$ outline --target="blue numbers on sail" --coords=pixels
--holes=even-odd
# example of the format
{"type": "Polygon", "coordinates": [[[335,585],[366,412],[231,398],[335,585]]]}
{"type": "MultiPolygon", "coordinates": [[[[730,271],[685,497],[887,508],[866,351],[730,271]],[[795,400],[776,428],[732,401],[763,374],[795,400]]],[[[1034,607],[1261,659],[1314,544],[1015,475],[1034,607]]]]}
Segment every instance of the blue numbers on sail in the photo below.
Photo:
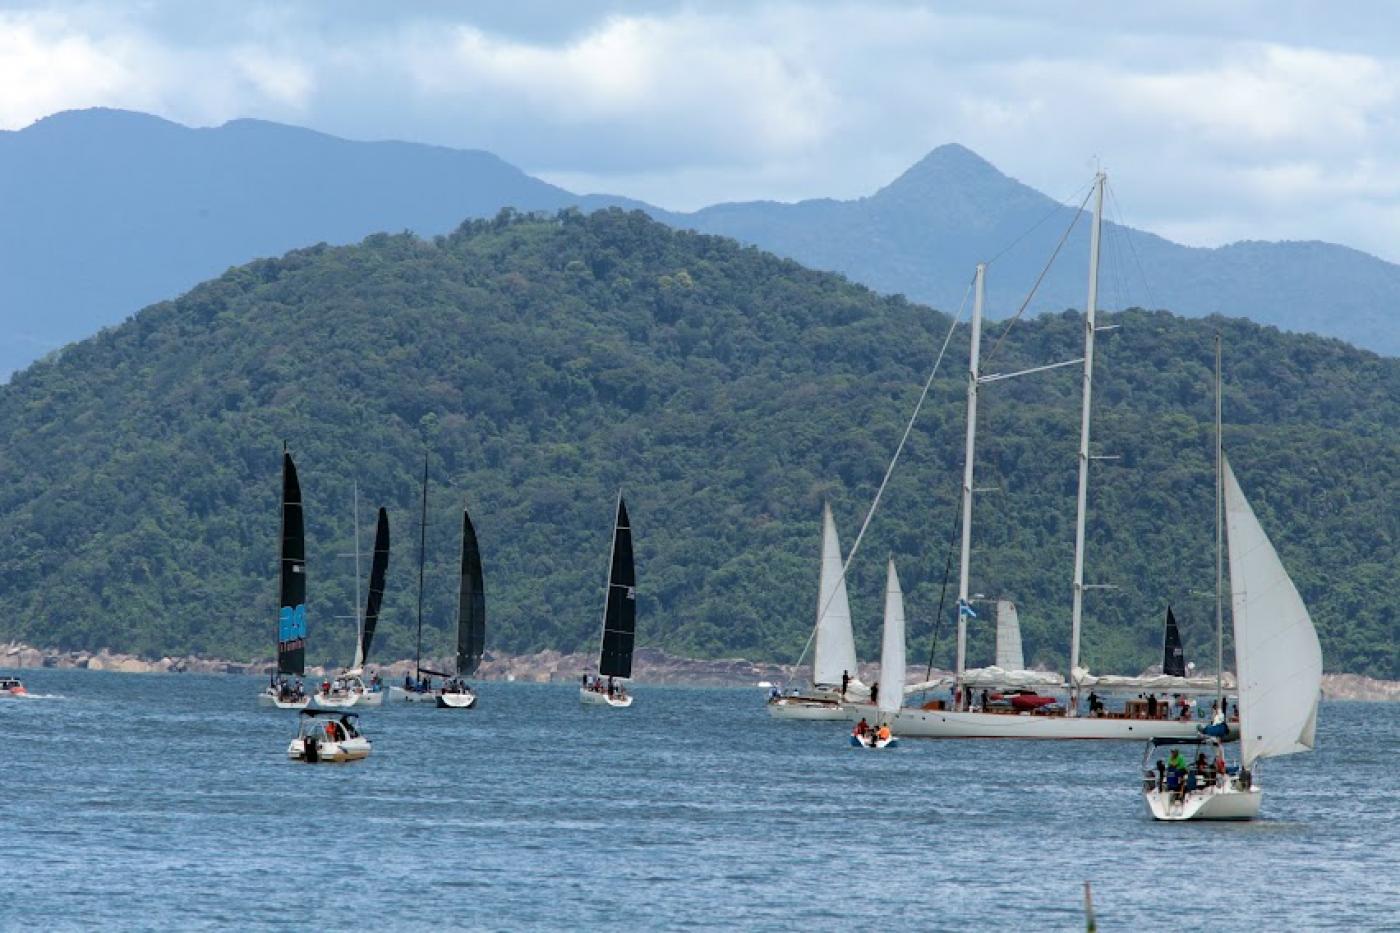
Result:
{"type": "Polygon", "coordinates": [[[285,606],[281,607],[279,618],[279,642],[283,644],[304,640],[307,634],[306,619],[306,608],[304,604],[295,607],[285,606]]]}

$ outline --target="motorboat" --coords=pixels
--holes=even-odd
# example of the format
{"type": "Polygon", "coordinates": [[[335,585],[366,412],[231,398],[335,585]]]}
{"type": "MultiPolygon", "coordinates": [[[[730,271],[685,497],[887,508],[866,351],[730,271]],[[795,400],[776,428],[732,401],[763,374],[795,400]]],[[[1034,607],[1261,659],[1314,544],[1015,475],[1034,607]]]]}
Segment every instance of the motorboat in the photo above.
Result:
{"type": "Polygon", "coordinates": [[[358,714],[353,712],[312,709],[303,709],[300,714],[298,734],[289,744],[287,752],[289,759],[306,763],[340,763],[366,758],[372,750],[371,742],[358,729],[358,714]]]}
{"type": "Polygon", "coordinates": [[[0,698],[11,697],[11,698],[24,697],[28,695],[25,686],[18,678],[10,677],[0,677],[0,698]]]}
{"type": "Polygon", "coordinates": [[[619,490],[604,606],[598,670],[599,675],[591,679],[585,672],[580,690],[580,700],[583,705],[616,708],[629,708],[634,700],[619,681],[631,678],[636,624],[636,582],[632,535],[627,509],[619,490]]]}

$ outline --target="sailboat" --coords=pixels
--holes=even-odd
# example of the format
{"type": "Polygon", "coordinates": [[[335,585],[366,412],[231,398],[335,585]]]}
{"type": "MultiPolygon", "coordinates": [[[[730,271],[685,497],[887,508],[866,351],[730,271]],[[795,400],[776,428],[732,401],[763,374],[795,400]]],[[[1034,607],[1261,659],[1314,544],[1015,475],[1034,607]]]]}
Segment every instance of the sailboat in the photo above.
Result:
{"type": "Polygon", "coordinates": [[[390,697],[397,701],[432,704],[439,708],[472,708],[478,696],[464,681],[478,670],[484,653],[485,619],[484,580],[477,537],[467,509],[463,508],[460,561],[455,673],[441,672],[423,666],[422,646],[428,488],[428,462],[425,455],[423,478],[420,529],[418,605],[418,626],[414,676],[405,676],[405,685],[390,688],[390,697]],[[431,677],[444,677],[444,683],[435,690],[432,685],[431,677]]]}
{"type": "Polygon", "coordinates": [[[1231,597],[1240,711],[1240,763],[1238,769],[1212,770],[1209,778],[1192,767],[1175,775],[1174,788],[1166,785],[1173,779],[1149,766],[1151,756],[1166,745],[1207,746],[1223,762],[1223,750],[1217,737],[1202,735],[1190,743],[1158,741],[1149,744],[1144,761],[1144,799],[1154,820],[1246,820],[1258,817],[1263,794],[1254,772],[1259,760],[1313,749],[1322,670],[1321,647],[1308,611],[1238,483],[1228,461],[1221,456],[1221,479],[1229,552],[1231,597]]]}
{"type": "Polygon", "coordinates": [[[295,465],[284,443],[281,508],[281,530],[279,536],[279,599],[277,641],[277,669],[268,686],[259,696],[259,705],[287,709],[304,709],[310,700],[302,688],[301,678],[305,675],[305,647],[307,635],[304,520],[301,492],[295,465]]]}
{"type": "Polygon", "coordinates": [[[357,636],[354,661],[351,667],[337,676],[334,681],[323,684],[313,697],[314,702],[319,708],[342,709],[354,706],[369,707],[382,705],[385,693],[376,679],[367,685],[363,680],[364,668],[372,642],[383,597],[390,547],[390,532],[387,511],[383,506],[378,511],[375,541],[367,600],[362,613],[358,607],[359,555],[358,490],[356,486],[354,497],[355,518],[354,522],[356,577],[357,636]]]}
{"type": "Polygon", "coordinates": [[[615,680],[631,678],[636,618],[636,583],[631,528],[626,506],[619,491],[604,608],[598,670],[598,675],[590,682],[588,673],[584,675],[579,697],[583,704],[620,708],[631,707],[634,698],[615,680]]]}
{"type": "Polygon", "coordinates": [[[852,737],[852,743],[866,748],[877,749],[897,746],[898,740],[890,728],[895,715],[902,705],[906,675],[905,613],[902,592],[893,560],[888,563],[881,657],[880,682],[876,697],[874,730],[857,731],[852,737]]]}
{"type": "Polygon", "coordinates": [[[832,510],[828,502],[823,509],[822,553],[816,621],[814,630],[812,680],[809,688],[799,693],[771,695],[767,708],[771,716],[782,719],[817,720],[842,720],[848,717],[842,704],[847,700],[868,699],[869,689],[858,680],[857,661],[852,628],[851,614],[843,572],[843,560],[832,510]]]}

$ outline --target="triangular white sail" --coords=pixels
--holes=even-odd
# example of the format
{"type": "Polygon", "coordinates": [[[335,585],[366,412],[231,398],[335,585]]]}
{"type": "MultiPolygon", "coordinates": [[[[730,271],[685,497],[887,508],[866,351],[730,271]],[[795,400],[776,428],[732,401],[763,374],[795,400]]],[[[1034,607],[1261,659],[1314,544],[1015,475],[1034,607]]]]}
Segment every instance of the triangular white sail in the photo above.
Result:
{"type": "Polygon", "coordinates": [[[1225,505],[1241,727],[1241,750],[1243,766],[1250,767],[1255,760],[1312,749],[1322,670],[1321,648],[1308,611],[1239,486],[1227,460],[1223,462],[1223,493],[1225,505]]]}
{"type": "Polygon", "coordinates": [[[823,514],[823,540],[818,609],[814,647],[813,684],[840,687],[844,672],[855,678],[858,674],[850,608],[843,573],[844,565],[831,508],[826,503],[823,514]]]}
{"type": "Polygon", "coordinates": [[[905,613],[902,592],[892,558],[888,567],[880,673],[881,687],[878,699],[878,709],[885,714],[893,714],[902,706],[904,692],[903,687],[906,677],[905,613]]]}
{"type": "Polygon", "coordinates": [[[1025,669],[1020,631],[1017,611],[1014,603],[1005,599],[997,601],[996,656],[996,666],[1009,671],[1020,671],[1025,669]]]}

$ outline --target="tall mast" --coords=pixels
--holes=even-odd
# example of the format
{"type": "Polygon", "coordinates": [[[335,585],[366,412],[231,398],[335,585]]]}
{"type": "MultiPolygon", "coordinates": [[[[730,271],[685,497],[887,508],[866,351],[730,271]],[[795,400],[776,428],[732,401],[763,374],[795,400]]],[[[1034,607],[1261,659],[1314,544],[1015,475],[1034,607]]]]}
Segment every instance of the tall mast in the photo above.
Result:
{"type": "Polygon", "coordinates": [[[420,525],[420,544],[419,579],[417,605],[417,644],[415,656],[415,668],[417,675],[421,680],[421,655],[423,608],[424,574],[426,539],[428,464],[428,454],[425,452],[422,486],[422,503],[420,525]]]}
{"type": "Polygon", "coordinates": [[[364,619],[363,608],[360,598],[360,575],[361,571],[360,554],[360,534],[358,522],[358,483],[356,480],[353,487],[354,526],[355,593],[354,612],[357,625],[356,667],[361,666],[360,647],[362,643],[364,619]]]}
{"type": "Polygon", "coordinates": [[[972,516],[975,445],[979,375],[980,344],[984,297],[985,264],[978,264],[976,268],[974,302],[971,322],[969,366],[967,393],[967,416],[965,458],[962,494],[962,520],[956,657],[956,684],[961,689],[966,663],[966,630],[969,593],[971,525],[972,516]]]}
{"type": "Polygon", "coordinates": [[[274,608],[276,616],[274,628],[275,636],[274,644],[277,649],[276,677],[280,679],[284,676],[281,667],[280,632],[282,595],[285,587],[286,561],[283,552],[285,546],[286,526],[286,484],[288,444],[285,438],[283,444],[282,479],[279,496],[278,574],[279,572],[278,595],[274,608]]]}
{"type": "Polygon", "coordinates": [[[1217,679],[1217,710],[1224,714],[1225,710],[1223,687],[1223,539],[1222,478],[1223,449],[1222,440],[1222,382],[1221,337],[1218,331],[1215,336],[1215,467],[1216,573],[1217,679]]]}
{"type": "Polygon", "coordinates": [[[1070,653],[1070,694],[1069,715],[1078,716],[1078,687],[1075,681],[1075,672],[1079,665],[1083,594],[1084,547],[1087,499],[1092,389],[1101,225],[1105,174],[1100,171],[1095,176],[1095,204],[1091,232],[1089,277],[1085,319],[1084,339],[1085,343],[1080,443],[1078,457],[1078,480],[1073,589],[1072,627],[1070,653]]]}

